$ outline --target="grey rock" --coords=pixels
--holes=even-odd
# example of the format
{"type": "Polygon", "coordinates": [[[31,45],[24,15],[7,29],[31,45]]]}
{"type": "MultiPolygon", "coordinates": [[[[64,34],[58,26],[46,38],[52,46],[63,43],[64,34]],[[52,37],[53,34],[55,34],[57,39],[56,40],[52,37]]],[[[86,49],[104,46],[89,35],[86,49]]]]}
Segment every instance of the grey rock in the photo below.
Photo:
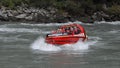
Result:
{"type": "Polygon", "coordinates": [[[24,18],[27,20],[33,20],[33,16],[28,16],[24,18]]]}
{"type": "Polygon", "coordinates": [[[12,17],[14,15],[12,13],[8,11],[8,13],[7,13],[9,17],[12,17]]]}
{"type": "Polygon", "coordinates": [[[21,14],[17,16],[14,17],[21,19],[25,18],[27,15],[28,14],[21,14]]]}

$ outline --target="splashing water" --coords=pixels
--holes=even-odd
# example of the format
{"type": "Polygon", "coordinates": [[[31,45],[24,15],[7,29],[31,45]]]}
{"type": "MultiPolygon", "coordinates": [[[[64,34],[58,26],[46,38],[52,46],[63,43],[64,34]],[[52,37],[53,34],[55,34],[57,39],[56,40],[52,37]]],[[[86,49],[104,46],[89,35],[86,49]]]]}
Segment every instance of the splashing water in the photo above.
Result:
{"type": "Polygon", "coordinates": [[[55,51],[68,50],[70,51],[71,50],[75,51],[80,50],[84,50],[88,49],[90,45],[92,45],[96,43],[96,41],[94,42],[89,42],[91,41],[87,42],[81,42],[79,41],[75,44],[67,44],[60,46],[55,46],[51,44],[48,44],[43,41],[46,39],[39,37],[38,39],[34,41],[31,45],[31,48],[35,50],[46,51],[55,51]]]}
{"type": "Polygon", "coordinates": [[[86,43],[84,43],[80,41],[75,44],[66,44],[62,46],[61,47],[62,50],[70,50],[75,51],[80,50],[84,50],[88,49],[89,45],[86,43]]]}
{"type": "Polygon", "coordinates": [[[36,50],[49,51],[60,51],[62,49],[58,48],[60,47],[54,46],[50,44],[45,43],[43,38],[39,37],[38,39],[33,42],[35,43],[32,43],[31,48],[36,50]]]}

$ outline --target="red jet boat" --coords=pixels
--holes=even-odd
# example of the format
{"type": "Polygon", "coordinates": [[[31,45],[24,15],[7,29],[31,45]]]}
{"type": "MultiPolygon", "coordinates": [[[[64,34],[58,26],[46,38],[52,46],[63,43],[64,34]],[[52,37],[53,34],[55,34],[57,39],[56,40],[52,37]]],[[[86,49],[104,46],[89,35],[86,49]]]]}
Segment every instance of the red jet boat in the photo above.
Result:
{"type": "Polygon", "coordinates": [[[61,26],[58,30],[53,31],[49,34],[46,35],[46,37],[45,42],[49,44],[58,45],[71,44],[72,44],[76,43],[80,40],[84,42],[86,39],[87,41],[87,36],[85,31],[83,27],[79,24],[68,24],[70,25],[65,25],[61,26]]]}

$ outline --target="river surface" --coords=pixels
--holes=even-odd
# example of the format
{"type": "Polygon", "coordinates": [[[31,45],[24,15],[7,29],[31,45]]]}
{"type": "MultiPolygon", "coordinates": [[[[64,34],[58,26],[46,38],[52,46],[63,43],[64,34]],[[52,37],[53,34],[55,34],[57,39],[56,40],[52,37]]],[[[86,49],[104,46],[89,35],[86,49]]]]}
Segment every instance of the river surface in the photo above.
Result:
{"type": "Polygon", "coordinates": [[[76,22],[82,25],[85,29],[87,33],[88,37],[88,41],[83,43],[82,42],[78,42],[78,43],[72,45],[56,46],[51,45],[44,42],[45,35],[51,31],[52,30],[57,28],[62,25],[66,24],[70,24],[69,23],[65,23],[57,24],[59,23],[51,24],[53,23],[47,24],[29,24],[25,23],[13,24],[9,24],[9,22],[5,24],[0,24],[0,68],[120,68],[120,22],[106,22],[102,21],[104,22],[97,22],[94,24],[83,24],[79,22],[76,22]]]}

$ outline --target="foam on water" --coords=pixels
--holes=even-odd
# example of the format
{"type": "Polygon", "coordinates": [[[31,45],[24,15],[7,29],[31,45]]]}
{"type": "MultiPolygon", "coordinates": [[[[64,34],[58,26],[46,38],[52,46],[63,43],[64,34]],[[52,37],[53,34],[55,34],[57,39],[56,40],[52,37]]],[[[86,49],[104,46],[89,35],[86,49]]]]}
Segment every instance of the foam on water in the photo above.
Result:
{"type": "Polygon", "coordinates": [[[0,28],[0,31],[5,32],[23,32],[34,33],[32,32],[37,33],[41,31],[37,29],[33,29],[21,28],[0,28]]]}
{"type": "Polygon", "coordinates": [[[75,44],[67,44],[60,46],[56,46],[49,44],[45,43],[44,40],[46,39],[39,37],[38,39],[34,41],[31,45],[31,48],[35,50],[46,51],[59,51],[64,50],[73,51],[86,50],[90,47],[88,46],[95,44],[97,41],[81,42],[80,41],[75,44]]]}
{"type": "Polygon", "coordinates": [[[111,30],[113,31],[109,31],[108,33],[115,34],[115,33],[119,33],[120,31],[120,30],[111,30]]]}
{"type": "Polygon", "coordinates": [[[9,42],[23,41],[26,42],[30,40],[28,39],[22,38],[18,38],[14,36],[15,37],[0,37],[0,41],[9,42]]]}
{"type": "Polygon", "coordinates": [[[21,25],[34,26],[57,26],[70,24],[74,23],[81,24],[83,23],[79,21],[74,21],[76,22],[72,22],[60,23],[53,23],[43,24],[45,23],[41,24],[33,24],[21,23],[21,25]]]}
{"type": "Polygon", "coordinates": [[[95,22],[95,23],[100,24],[107,24],[116,25],[120,25],[120,21],[116,21],[110,22],[103,21],[99,22],[95,22]]]}
{"type": "Polygon", "coordinates": [[[102,38],[95,36],[89,36],[88,39],[87,44],[91,45],[95,45],[97,42],[97,45],[99,41],[103,39],[102,38]]]}
{"type": "Polygon", "coordinates": [[[45,43],[43,38],[39,37],[38,39],[34,41],[31,45],[31,48],[35,50],[48,51],[60,51],[62,49],[58,48],[60,47],[54,46],[50,44],[45,43]]]}
{"type": "Polygon", "coordinates": [[[35,29],[23,28],[0,28],[0,32],[4,32],[13,33],[27,33],[40,34],[47,34],[51,32],[52,31],[43,31],[40,29],[35,29]]]}
{"type": "Polygon", "coordinates": [[[80,41],[79,41],[75,44],[66,44],[62,46],[61,47],[62,50],[70,50],[74,51],[81,50],[85,50],[89,48],[89,45],[86,43],[84,43],[80,41]]]}
{"type": "Polygon", "coordinates": [[[32,24],[28,23],[18,23],[14,24],[16,23],[12,24],[13,23],[9,24],[6,24],[0,25],[0,27],[7,28],[7,27],[11,27],[12,25],[12,27],[17,26],[18,26],[18,25],[22,27],[25,26],[29,26],[33,27],[36,26],[34,27],[39,26],[43,26],[41,27],[50,26],[56,26],[65,25],[73,23],[76,23],[81,24],[83,22],[75,21],[77,22],[72,22],[60,23],[49,23],[45,24],[47,23],[41,23],[37,24],[33,23],[35,24],[30,23],[32,24]]]}
{"type": "Polygon", "coordinates": [[[67,24],[69,23],[55,23],[43,24],[45,23],[41,24],[31,24],[25,23],[21,23],[21,25],[32,26],[58,26],[67,24]]]}

